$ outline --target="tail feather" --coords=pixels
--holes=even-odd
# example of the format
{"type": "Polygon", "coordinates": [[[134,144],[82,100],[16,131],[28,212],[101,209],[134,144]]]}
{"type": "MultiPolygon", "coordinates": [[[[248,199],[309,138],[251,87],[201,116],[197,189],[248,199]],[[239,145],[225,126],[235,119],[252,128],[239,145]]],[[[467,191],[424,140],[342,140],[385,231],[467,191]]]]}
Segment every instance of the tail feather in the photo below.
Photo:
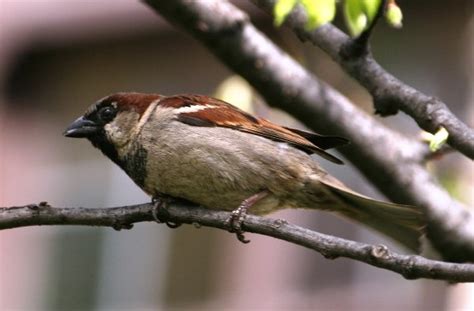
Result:
{"type": "Polygon", "coordinates": [[[425,223],[424,217],[420,210],[413,206],[389,203],[375,200],[356,193],[348,189],[341,185],[335,185],[332,183],[327,183],[323,182],[332,193],[348,206],[338,211],[343,215],[346,216],[382,233],[406,247],[412,251],[419,252],[420,248],[420,239],[423,234],[425,223]]]}

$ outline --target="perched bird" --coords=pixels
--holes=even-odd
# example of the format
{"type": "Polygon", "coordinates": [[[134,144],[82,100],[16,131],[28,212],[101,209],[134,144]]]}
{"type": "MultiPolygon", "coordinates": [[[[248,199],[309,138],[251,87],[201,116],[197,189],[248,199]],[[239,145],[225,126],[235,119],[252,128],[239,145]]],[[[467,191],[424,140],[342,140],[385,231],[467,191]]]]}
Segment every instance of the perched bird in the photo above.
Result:
{"type": "Polygon", "coordinates": [[[310,155],[314,154],[335,163],[342,164],[340,160],[324,150],[349,143],[345,138],[320,135],[277,125],[267,120],[255,117],[221,100],[201,95],[183,95],[165,96],[157,94],[117,93],[106,97],[95,103],[66,129],[64,136],[86,138],[126,172],[142,190],[154,198],[166,196],[188,200],[210,209],[234,211],[232,222],[236,231],[240,231],[239,223],[246,211],[253,214],[265,214],[286,208],[306,208],[333,211],[363,224],[384,234],[413,251],[417,251],[424,221],[421,213],[416,207],[376,201],[351,190],[320,167],[310,155]]]}

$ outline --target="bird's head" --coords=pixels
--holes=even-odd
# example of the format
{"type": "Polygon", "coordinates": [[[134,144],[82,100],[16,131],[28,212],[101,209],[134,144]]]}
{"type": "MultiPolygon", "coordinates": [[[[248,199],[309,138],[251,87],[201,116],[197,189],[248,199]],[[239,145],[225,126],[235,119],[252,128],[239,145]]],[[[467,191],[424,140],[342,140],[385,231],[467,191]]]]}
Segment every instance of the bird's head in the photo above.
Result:
{"type": "Polygon", "coordinates": [[[113,160],[117,160],[117,150],[128,144],[133,137],[133,133],[139,128],[141,118],[151,104],[163,96],[156,94],[126,93],[117,93],[101,99],[87,109],[84,115],[83,115],[70,124],[63,134],[67,137],[80,138],[86,138],[91,141],[94,146],[100,149],[113,160]]]}

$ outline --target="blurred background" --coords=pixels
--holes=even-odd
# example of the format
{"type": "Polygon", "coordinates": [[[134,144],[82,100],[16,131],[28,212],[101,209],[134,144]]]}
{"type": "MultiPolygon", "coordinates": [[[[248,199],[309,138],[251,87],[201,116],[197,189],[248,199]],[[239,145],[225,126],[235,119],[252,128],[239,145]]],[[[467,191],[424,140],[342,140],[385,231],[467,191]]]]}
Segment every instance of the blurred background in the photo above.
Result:
{"type": "MultiPolygon", "coordinates": [[[[140,2],[125,0],[106,1],[70,0],[0,0],[0,206],[12,206],[47,201],[54,207],[111,207],[150,201],[122,171],[85,140],[66,139],[62,135],[64,128],[100,97],[119,91],[158,92],[165,94],[198,93],[219,96],[271,120],[290,126],[298,126],[297,122],[281,112],[267,108],[254,91],[220,63],[193,38],[175,29],[140,2]]],[[[173,230],[163,225],[142,222],[132,229],[118,232],[107,228],[71,227],[31,227],[0,231],[0,310],[19,310],[250,310],[474,310],[474,290],[467,285],[455,285],[428,280],[406,281],[399,275],[346,259],[328,260],[312,251],[267,237],[248,234],[252,242],[246,246],[224,231],[186,226],[173,230]]],[[[451,1],[398,1],[404,13],[404,28],[396,31],[380,24],[373,39],[373,51],[380,63],[402,80],[426,93],[439,97],[463,120],[472,126],[474,122],[474,29],[473,4],[471,0],[451,1]]],[[[246,1],[233,1],[249,13],[257,26],[294,57],[349,97],[368,113],[372,112],[370,96],[315,47],[300,43],[288,29],[274,30],[270,19],[246,1]]],[[[379,235],[325,213],[292,209],[271,215],[317,231],[369,243],[383,243],[397,248],[379,235]]],[[[455,197],[473,206],[474,164],[454,152],[431,164],[430,168],[455,197]]],[[[327,169],[354,189],[374,197],[382,197],[349,165],[340,167],[321,161],[327,169]]],[[[419,136],[419,129],[410,118],[400,114],[380,121],[411,136],[419,136]]]]}

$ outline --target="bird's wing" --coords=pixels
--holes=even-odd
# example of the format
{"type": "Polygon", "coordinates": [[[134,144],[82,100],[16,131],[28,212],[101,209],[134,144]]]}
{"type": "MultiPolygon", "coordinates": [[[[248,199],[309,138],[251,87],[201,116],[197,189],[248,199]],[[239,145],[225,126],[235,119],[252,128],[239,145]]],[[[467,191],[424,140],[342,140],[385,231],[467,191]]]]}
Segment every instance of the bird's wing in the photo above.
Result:
{"type": "Polygon", "coordinates": [[[339,164],[344,164],[341,160],[326,152],[325,149],[346,144],[348,141],[344,138],[332,136],[325,136],[294,129],[283,127],[261,118],[257,118],[246,112],[223,101],[216,99],[200,95],[176,95],[163,98],[159,103],[160,106],[177,108],[182,108],[182,112],[178,114],[177,119],[181,122],[195,126],[202,126],[211,127],[216,126],[230,128],[270,139],[279,142],[284,142],[309,154],[315,153],[332,162],[339,164]]]}

